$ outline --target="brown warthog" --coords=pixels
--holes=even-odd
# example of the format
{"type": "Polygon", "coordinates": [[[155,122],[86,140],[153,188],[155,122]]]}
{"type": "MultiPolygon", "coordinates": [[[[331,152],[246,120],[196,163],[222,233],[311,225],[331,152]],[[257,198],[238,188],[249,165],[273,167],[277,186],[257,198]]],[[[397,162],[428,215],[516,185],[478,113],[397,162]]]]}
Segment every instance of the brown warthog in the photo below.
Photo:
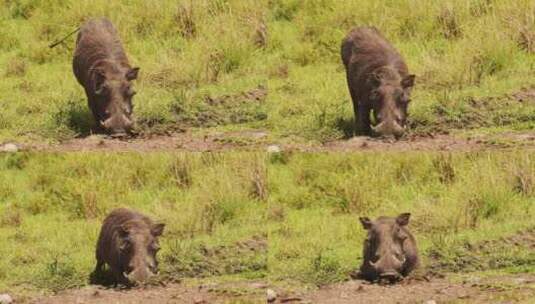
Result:
{"type": "Polygon", "coordinates": [[[78,34],[73,62],[73,71],[79,83],[84,87],[90,108],[97,123],[105,130],[116,135],[121,135],[129,132],[133,124],[131,115],[133,110],[132,99],[135,93],[131,82],[138,77],[139,67],[132,68],[129,63],[116,30],[111,22],[106,19],[95,19],[87,22],[81,27],[78,34]]]}
{"type": "Polygon", "coordinates": [[[162,235],[165,225],[161,223],[155,224],[147,217],[141,214],[127,209],[121,208],[113,211],[107,216],[103,223],[97,245],[96,252],[96,258],[97,262],[94,274],[98,277],[103,273],[104,264],[108,264],[114,277],[114,282],[129,285],[133,285],[145,282],[148,278],[157,273],[158,261],[157,263],[156,255],[159,249],[158,237],[162,235]]]}
{"type": "Polygon", "coordinates": [[[368,135],[373,134],[383,136],[392,136],[399,137],[403,135],[406,127],[407,112],[410,99],[410,92],[415,80],[415,76],[408,73],[408,69],[402,57],[396,50],[380,33],[375,27],[359,27],[351,31],[342,42],[341,51],[342,60],[346,69],[346,75],[350,93],[353,103],[357,128],[361,133],[368,135]],[[370,115],[372,109],[375,119],[375,126],[371,126],[370,115]]]}
{"type": "Polygon", "coordinates": [[[402,278],[418,267],[419,263],[418,253],[415,239],[407,227],[410,217],[410,213],[404,213],[395,218],[387,217],[380,217],[373,221],[366,217],[361,217],[360,221],[365,229],[369,232],[364,244],[363,249],[363,262],[360,268],[360,277],[371,281],[382,280],[393,282],[402,278]]]}

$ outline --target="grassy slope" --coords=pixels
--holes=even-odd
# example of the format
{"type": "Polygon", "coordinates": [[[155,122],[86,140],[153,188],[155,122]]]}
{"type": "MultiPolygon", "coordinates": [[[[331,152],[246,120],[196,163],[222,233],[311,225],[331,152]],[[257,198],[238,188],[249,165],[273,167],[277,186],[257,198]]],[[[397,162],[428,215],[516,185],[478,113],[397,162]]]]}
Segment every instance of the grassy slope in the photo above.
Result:
{"type": "Polygon", "coordinates": [[[293,135],[309,140],[326,140],[343,136],[353,116],[339,54],[339,42],[352,26],[367,24],[377,26],[404,54],[411,69],[418,77],[412,105],[412,125],[417,131],[441,130],[453,128],[532,129],[535,113],[534,104],[522,104],[502,96],[533,84],[535,57],[535,3],[529,0],[463,0],[433,1],[416,0],[380,1],[332,1],[267,0],[159,1],[155,4],[140,0],[116,1],[1,0],[0,10],[0,139],[33,140],[57,140],[87,133],[92,122],[83,92],[72,75],[70,64],[74,39],[52,50],[47,48],[48,43],[64,35],[91,16],[107,16],[116,24],[133,64],[141,66],[141,78],[137,81],[136,114],[141,129],[155,132],[163,129],[209,127],[228,129],[266,128],[277,138],[293,135]],[[259,86],[269,87],[268,99],[259,102],[236,98],[214,105],[206,101],[208,96],[235,95],[259,86]]]}
{"type": "Polygon", "coordinates": [[[425,264],[440,272],[488,270],[525,272],[534,270],[535,257],[529,248],[493,242],[482,249],[465,245],[498,239],[533,226],[535,187],[535,156],[519,152],[486,154],[365,154],[282,154],[267,159],[258,154],[97,154],[93,153],[0,155],[0,290],[56,290],[85,285],[94,266],[94,248],[101,221],[107,212],[118,206],[130,206],[167,223],[160,259],[163,278],[207,278],[211,280],[246,279],[262,279],[277,283],[322,284],[344,280],[359,264],[364,233],[357,220],[358,216],[394,215],[409,210],[413,215],[411,226],[419,242],[425,264]]]}

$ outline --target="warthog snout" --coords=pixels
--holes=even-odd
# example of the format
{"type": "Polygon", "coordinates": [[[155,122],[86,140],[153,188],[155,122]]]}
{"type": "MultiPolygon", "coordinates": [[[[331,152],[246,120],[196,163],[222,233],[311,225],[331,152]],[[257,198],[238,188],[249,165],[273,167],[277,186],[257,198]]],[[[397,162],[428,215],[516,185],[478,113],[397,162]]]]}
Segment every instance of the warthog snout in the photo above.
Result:
{"type": "Polygon", "coordinates": [[[133,126],[132,120],[122,113],[121,115],[113,116],[105,120],[100,122],[102,127],[110,132],[113,136],[118,137],[124,136],[130,132],[133,126]]]}
{"type": "Polygon", "coordinates": [[[387,257],[382,258],[378,261],[374,263],[375,262],[369,262],[372,268],[378,274],[380,280],[385,280],[389,282],[394,282],[399,280],[403,277],[399,271],[397,271],[403,267],[403,261],[402,261],[394,256],[390,256],[392,257],[388,259],[387,257]]]}
{"type": "Polygon", "coordinates": [[[141,267],[129,273],[123,273],[123,275],[127,278],[130,283],[134,285],[138,285],[147,282],[151,277],[155,275],[148,267],[141,267]]]}
{"type": "Polygon", "coordinates": [[[385,272],[380,274],[380,276],[379,280],[385,282],[390,283],[394,283],[401,280],[402,278],[401,274],[395,271],[391,271],[389,272],[385,272]]]}
{"type": "Polygon", "coordinates": [[[142,248],[140,248],[139,257],[134,257],[132,260],[131,266],[129,267],[130,271],[123,272],[124,277],[127,278],[130,283],[134,285],[139,285],[144,283],[148,281],[152,277],[158,273],[157,266],[156,267],[155,257],[151,256],[148,252],[146,254],[142,248]],[[145,259],[141,258],[145,253],[146,255],[145,259]]]}
{"type": "Polygon", "coordinates": [[[393,136],[397,138],[401,137],[404,133],[406,128],[397,122],[395,121],[384,121],[375,126],[371,127],[374,134],[378,136],[383,136],[387,137],[389,136],[393,136]]]}

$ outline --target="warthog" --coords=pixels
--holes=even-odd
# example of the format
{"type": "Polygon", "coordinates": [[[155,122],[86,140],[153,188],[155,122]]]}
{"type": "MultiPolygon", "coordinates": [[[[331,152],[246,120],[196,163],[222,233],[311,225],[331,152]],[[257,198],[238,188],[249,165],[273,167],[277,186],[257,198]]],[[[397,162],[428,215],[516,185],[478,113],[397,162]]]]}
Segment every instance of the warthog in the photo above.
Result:
{"type": "Polygon", "coordinates": [[[116,30],[111,22],[106,19],[95,19],[87,22],[81,27],[77,37],[75,54],[73,60],[73,71],[79,83],[84,87],[90,108],[97,123],[105,130],[116,135],[121,135],[130,131],[133,124],[131,115],[133,109],[132,98],[135,94],[132,83],[138,76],[139,67],[132,68],[129,63],[116,30]]]}
{"type": "Polygon", "coordinates": [[[415,80],[415,75],[409,75],[407,67],[402,57],[396,50],[380,33],[375,27],[359,27],[351,31],[342,42],[341,51],[342,60],[346,70],[347,81],[354,108],[357,130],[366,135],[374,134],[382,136],[392,136],[399,137],[403,135],[406,127],[407,112],[410,99],[410,92],[415,80]],[[376,126],[371,126],[370,113],[373,109],[376,126]]]}
{"type": "Polygon", "coordinates": [[[387,217],[380,217],[373,221],[366,217],[361,217],[360,221],[362,225],[368,232],[368,236],[364,242],[363,251],[363,262],[360,268],[360,277],[371,281],[382,280],[393,282],[402,278],[418,267],[419,263],[418,252],[415,239],[407,227],[410,217],[410,213],[404,213],[395,218],[387,217]]]}
{"type": "Polygon", "coordinates": [[[165,225],[161,223],[154,224],[148,217],[128,209],[121,208],[113,211],[107,216],[103,223],[97,245],[96,252],[96,258],[97,262],[94,274],[98,276],[103,273],[104,264],[108,264],[113,274],[115,283],[119,283],[129,285],[133,285],[145,282],[148,278],[157,273],[158,261],[157,263],[156,255],[159,249],[158,237],[162,235],[165,225]]]}

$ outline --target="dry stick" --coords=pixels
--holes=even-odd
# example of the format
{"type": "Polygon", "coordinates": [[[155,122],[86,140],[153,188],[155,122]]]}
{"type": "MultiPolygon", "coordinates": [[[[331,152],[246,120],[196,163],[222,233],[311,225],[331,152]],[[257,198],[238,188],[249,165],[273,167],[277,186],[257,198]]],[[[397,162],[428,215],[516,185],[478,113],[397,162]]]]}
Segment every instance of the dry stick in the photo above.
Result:
{"type": "Polygon", "coordinates": [[[50,45],[49,44],[49,48],[53,48],[62,43],[68,38],[80,30],[80,27],[79,27],[74,30],[74,31],[70,33],[62,39],[50,45]]]}

